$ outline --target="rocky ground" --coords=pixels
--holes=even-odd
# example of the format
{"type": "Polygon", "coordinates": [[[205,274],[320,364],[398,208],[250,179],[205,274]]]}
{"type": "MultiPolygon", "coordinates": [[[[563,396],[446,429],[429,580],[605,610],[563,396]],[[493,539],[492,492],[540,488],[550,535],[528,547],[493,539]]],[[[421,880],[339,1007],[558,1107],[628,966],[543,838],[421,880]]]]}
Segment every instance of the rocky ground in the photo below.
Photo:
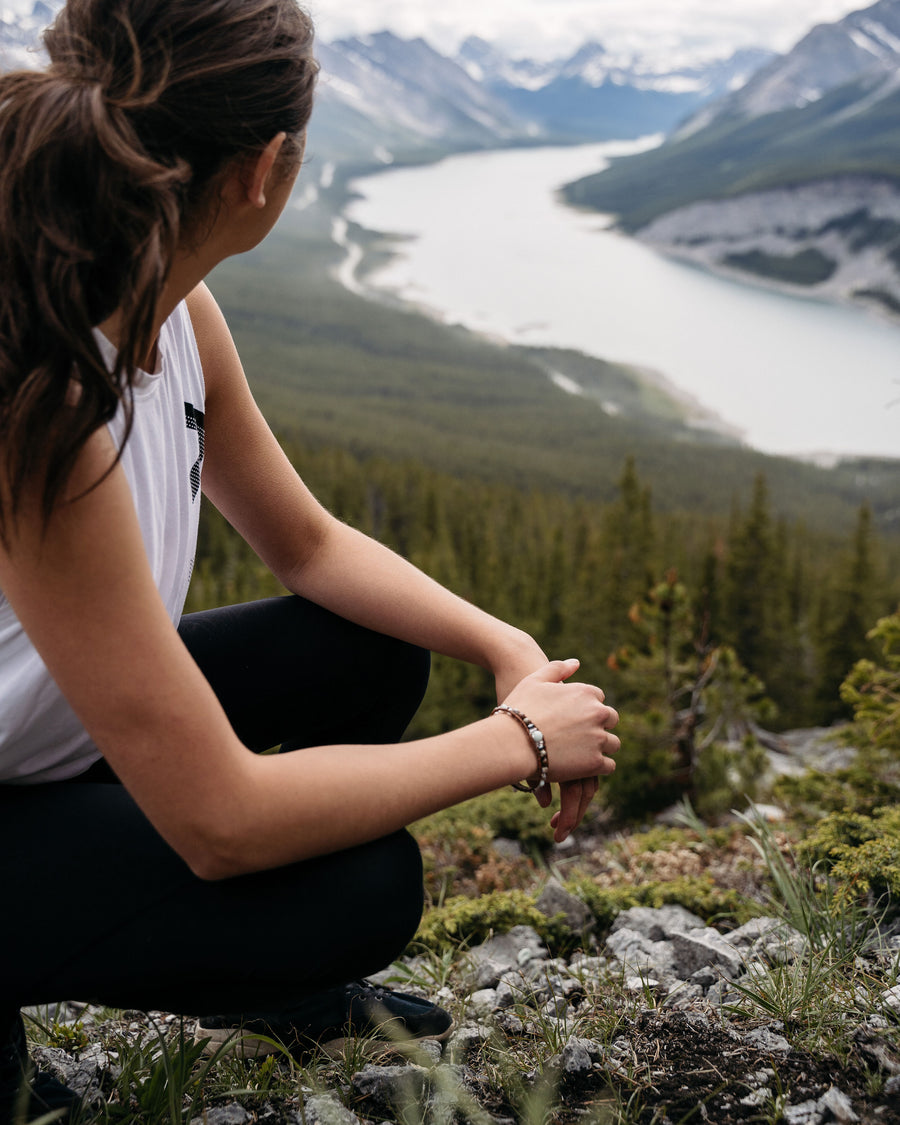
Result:
{"type": "MultiPolygon", "coordinates": [[[[552,958],[535,931],[522,925],[475,948],[450,969],[436,998],[457,1014],[457,1027],[445,1044],[425,1043],[418,1048],[390,1047],[372,1060],[357,1044],[335,1060],[320,1058],[312,1067],[295,1070],[279,1088],[214,1098],[193,1124],[348,1125],[371,1121],[447,1123],[465,1120],[489,1122],[672,1122],[784,1122],[789,1125],[852,1121],[900,1125],[900,1053],[896,1031],[900,1016],[900,937],[892,931],[872,932],[857,960],[871,986],[839,1006],[848,1044],[839,1056],[798,1045],[797,1026],[789,1026],[744,1003],[763,967],[777,965],[801,974],[807,947],[803,936],[772,918],[760,918],[724,935],[682,907],[637,908],[619,914],[609,935],[590,951],[552,958]]],[[[156,1038],[138,1013],[92,1026],[93,1012],[71,1012],[89,1031],[90,1044],[78,1049],[36,1048],[38,1063],[102,1104],[116,1088],[117,1052],[112,1043],[156,1038]]],[[[583,905],[553,882],[545,892],[547,910],[567,912],[573,925],[584,923],[583,905]]],[[[407,976],[406,989],[418,991],[434,965],[415,959],[383,976],[407,976]]],[[[176,1024],[174,1017],[156,1016],[163,1026],[176,1024]]],[[[131,1120],[143,1120],[136,1105],[131,1120]]]]}

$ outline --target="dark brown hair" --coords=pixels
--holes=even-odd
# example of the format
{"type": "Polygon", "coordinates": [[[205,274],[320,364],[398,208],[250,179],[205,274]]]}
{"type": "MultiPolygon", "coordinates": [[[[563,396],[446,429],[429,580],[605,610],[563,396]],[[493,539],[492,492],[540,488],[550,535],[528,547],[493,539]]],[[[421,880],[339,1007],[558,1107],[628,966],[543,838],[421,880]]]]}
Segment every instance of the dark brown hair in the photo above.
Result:
{"type": "Polygon", "coordinates": [[[218,174],[234,159],[261,149],[279,132],[286,132],[294,160],[311,112],[317,66],[312,57],[312,24],[295,0],[69,0],[43,38],[51,63],[44,72],[14,72],[0,77],[0,475],[0,537],[6,538],[27,489],[37,485],[45,521],[54,509],[81,448],[96,429],[112,419],[122,402],[130,419],[132,378],[151,346],[155,311],[175,250],[216,203],[218,174]],[[117,310],[123,315],[118,360],[112,373],[106,368],[92,330],[117,310]]]}

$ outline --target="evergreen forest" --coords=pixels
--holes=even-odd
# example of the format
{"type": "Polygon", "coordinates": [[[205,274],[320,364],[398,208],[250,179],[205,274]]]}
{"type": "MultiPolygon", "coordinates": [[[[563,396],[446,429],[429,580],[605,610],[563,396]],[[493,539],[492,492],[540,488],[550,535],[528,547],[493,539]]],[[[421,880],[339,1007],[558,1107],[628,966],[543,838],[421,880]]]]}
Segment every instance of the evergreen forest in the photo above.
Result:
{"type": "MultiPolygon", "coordinates": [[[[868,632],[900,603],[899,460],[847,459],[830,468],[756,452],[689,419],[677,399],[628,368],[572,352],[505,347],[390,302],[365,300],[333,277],[344,253],[331,239],[331,222],[346,188],[337,184],[338,197],[284,217],[277,236],[218,270],[210,282],[235,334],[253,389],[293,463],[320,500],[338,517],[379,539],[462,596],[532,633],[552,658],[578,656],[584,679],[601,684],[622,716],[619,730],[629,761],[604,788],[610,808],[628,819],[688,797],[701,812],[727,808],[754,789],[767,732],[837,723],[851,716],[839,687],[857,661],[875,656],[868,632]],[[595,389],[597,398],[563,395],[547,376],[552,367],[595,389]],[[600,406],[612,397],[620,406],[613,416],[600,406]]],[[[279,593],[277,583],[245,544],[207,506],[187,610],[279,593]]],[[[422,737],[483,717],[494,704],[491,679],[480,670],[437,657],[427,698],[408,735],[422,737]]],[[[353,234],[372,262],[391,250],[381,237],[358,229],[353,234]]]]}

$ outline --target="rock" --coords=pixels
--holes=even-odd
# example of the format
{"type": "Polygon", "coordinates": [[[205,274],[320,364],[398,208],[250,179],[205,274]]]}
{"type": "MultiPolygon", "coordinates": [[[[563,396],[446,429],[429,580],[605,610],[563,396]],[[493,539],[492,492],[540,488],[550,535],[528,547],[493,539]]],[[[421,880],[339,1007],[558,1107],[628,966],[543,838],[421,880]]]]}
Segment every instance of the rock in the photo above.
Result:
{"type": "Polygon", "coordinates": [[[493,962],[502,967],[496,979],[505,971],[519,967],[531,960],[547,959],[548,953],[540,937],[532,927],[522,925],[515,927],[506,934],[495,936],[468,951],[470,960],[474,966],[487,961],[493,962]]]}
{"type": "Polygon", "coordinates": [[[671,940],[674,956],[675,971],[681,979],[687,979],[699,969],[714,966],[733,979],[742,974],[744,967],[743,960],[733,947],[715,930],[710,928],[693,929],[687,933],[673,933],[671,940]]]}
{"type": "Polygon", "coordinates": [[[846,1125],[860,1120],[853,1109],[850,1097],[833,1085],[817,1102],[818,1109],[824,1113],[828,1111],[836,1121],[846,1125]]]}
{"type": "Polygon", "coordinates": [[[807,1101],[796,1106],[785,1106],[782,1115],[786,1125],[821,1125],[824,1118],[818,1107],[818,1103],[814,1101],[807,1101]]]}
{"type": "MultiPolygon", "coordinates": [[[[434,1089],[428,1107],[427,1122],[431,1125],[457,1125],[460,1119],[460,1109],[461,1097],[464,1087],[464,1072],[462,1068],[450,1065],[442,1065],[436,1069],[432,1077],[434,1089]]],[[[422,1114],[413,1115],[413,1120],[423,1120],[422,1114]]],[[[410,1114],[403,1115],[402,1120],[410,1120],[410,1114]]]]}
{"type": "Polygon", "coordinates": [[[608,966],[608,959],[579,952],[570,959],[569,971],[578,977],[587,980],[597,979],[608,966]]]}
{"type": "Polygon", "coordinates": [[[114,1077],[118,1075],[119,1071],[99,1044],[95,1043],[83,1049],[77,1059],[62,1049],[37,1046],[32,1051],[32,1057],[39,1068],[48,1072],[70,1089],[88,1100],[99,1091],[101,1079],[105,1072],[111,1072],[114,1077]]]}
{"type": "Polygon", "coordinates": [[[491,847],[498,855],[507,860],[516,860],[522,858],[524,854],[521,844],[519,841],[503,837],[497,837],[492,842],[491,847]]]}
{"type": "Polygon", "coordinates": [[[888,1095],[900,1095],[900,1076],[894,1076],[887,1081],[884,1088],[884,1092],[888,1095]]]}
{"type": "Polygon", "coordinates": [[[360,1119],[333,1095],[329,1094],[319,1094],[308,1097],[304,1102],[302,1114],[298,1117],[298,1121],[305,1119],[306,1125],[360,1125],[360,1119]]]}
{"type": "Polygon", "coordinates": [[[556,878],[550,878],[536,901],[537,909],[549,917],[562,913],[570,929],[575,933],[586,934],[594,929],[595,919],[591,911],[583,901],[567,891],[556,878]]]}
{"type": "Polygon", "coordinates": [[[771,1088],[764,1086],[754,1091],[750,1094],[740,1100],[740,1105],[750,1108],[760,1108],[772,1097],[771,1088]]]}
{"type": "Polygon", "coordinates": [[[542,1006],[541,1011],[542,1015],[548,1019],[552,1020],[565,1018],[569,1007],[568,1003],[564,997],[558,996],[554,996],[542,1006]]]}
{"type": "Polygon", "coordinates": [[[695,972],[688,978],[690,983],[697,985],[703,990],[707,990],[719,981],[720,977],[709,967],[703,967],[695,972]]]}
{"type": "Polygon", "coordinates": [[[513,1007],[516,1001],[522,997],[524,981],[519,974],[505,974],[498,983],[495,992],[495,1007],[499,1010],[505,1010],[513,1007]]]}
{"type": "Polygon", "coordinates": [[[205,1110],[204,1116],[192,1119],[191,1125],[229,1125],[246,1125],[253,1120],[251,1114],[236,1102],[224,1106],[209,1108],[205,1110]]]}
{"type": "Polygon", "coordinates": [[[404,1108],[423,1101],[429,1088],[428,1072],[425,1068],[414,1065],[380,1066],[371,1064],[351,1076],[351,1087],[357,1095],[370,1101],[377,1112],[389,1115],[402,1112],[404,1108]]]}
{"type": "Polygon", "coordinates": [[[483,1019],[490,1015],[497,1006],[497,995],[496,990],[488,988],[479,990],[473,993],[469,999],[467,1010],[475,1019],[483,1019]]]}
{"type": "Polygon", "coordinates": [[[471,1054],[477,1051],[493,1034],[491,1029],[482,1025],[477,1026],[467,1026],[456,1029],[449,1038],[446,1047],[447,1058],[454,1063],[465,1063],[471,1054]]]}
{"type": "Polygon", "coordinates": [[[509,968],[506,963],[488,956],[481,959],[470,960],[468,967],[460,974],[467,991],[478,991],[488,988],[494,988],[509,968]]]}
{"type": "Polygon", "coordinates": [[[661,908],[634,907],[620,913],[616,918],[612,926],[613,933],[625,928],[638,932],[651,941],[662,941],[672,937],[676,933],[682,933],[704,927],[703,920],[679,905],[668,905],[661,908]]]}
{"type": "Polygon", "coordinates": [[[882,993],[882,1002],[886,1008],[900,1014],[900,984],[882,993]]]}
{"type": "Polygon", "coordinates": [[[750,1046],[767,1053],[780,1052],[789,1052],[791,1048],[787,1040],[782,1036],[766,1028],[758,1028],[743,1037],[743,1042],[750,1046]]]}
{"type": "Polygon", "coordinates": [[[786,813],[781,807],[770,804],[754,804],[753,809],[754,815],[768,823],[777,823],[786,820],[786,813]]]}
{"type": "Polygon", "coordinates": [[[415,1042],[415,1051],[426,1056],[432,1064],[437,1064],[442,1059],[444,1043],[431,1039],[422,1039],[415,1042]]]}
{"type": "Polygon", "coordinates": [[[707,990],[705,997],[708,1003],[716,1007],[735,1004],[741,999],[741,994],[735,989],[731,987],[731,982],[727,980],[719,980],[707,990]]]}
{"type": "Polygon", "coordinates": [[[573,1038],[567,1044],[561,1053],[550,1060],[547,1065],[558,1073],[569,1076],[574,1076],[587,1073],[592,1070],[595,1063],[599,1063],[603,1058],[603,1049],[595,1041],[578,1038],[573,1038]]]}
{"type": "Polygon", "coordinates": [[[674,949],[672,943],[664,940],[656,941],[644,933],[624,927],[608,935],[607,946],[631,976],[650,973],[658,977],[672,973],[674,961],[674,949]]]}
{"type": "Polygon", "coordinates": [[[725,941],[738,949],[749,949],[760,939],[771,935],[776,932],[781,933],[791,930],[786,924],[774,918],[768,917],[761,917],[752,919],[737,929],[722,936],[725,941]]]}

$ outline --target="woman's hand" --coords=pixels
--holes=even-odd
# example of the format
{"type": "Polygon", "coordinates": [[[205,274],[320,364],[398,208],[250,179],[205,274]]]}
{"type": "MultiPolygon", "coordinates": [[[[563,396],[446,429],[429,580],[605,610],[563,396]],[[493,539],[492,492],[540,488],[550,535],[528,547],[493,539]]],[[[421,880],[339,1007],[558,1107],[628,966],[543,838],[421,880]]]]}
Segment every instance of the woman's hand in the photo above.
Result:
{"type": "MultiPolygon", "coordinates": [[[[620,747],[619,739],[608,732],[618,723],[618,713],[605,704],[602,690],[591,685],[563,683],[580,667],[577,660],[553,662],[524,678],[505,700],[528,716],[543,732],[550,762],[550,779],[559,781],[561,806],[551,820],[555,840],[560,844],[581,821],[598,788],[598,774],[609,775],[616,767],[612,756],[620,747]],[[568,758],[573,751],[594,752],[597,756],[593,773],[582,777],[560,776],[569,769],[568,758]]],[[[535,792],[539,803],[546,808],[553,801],[549,786],[544,786],[535,792]]]]}

